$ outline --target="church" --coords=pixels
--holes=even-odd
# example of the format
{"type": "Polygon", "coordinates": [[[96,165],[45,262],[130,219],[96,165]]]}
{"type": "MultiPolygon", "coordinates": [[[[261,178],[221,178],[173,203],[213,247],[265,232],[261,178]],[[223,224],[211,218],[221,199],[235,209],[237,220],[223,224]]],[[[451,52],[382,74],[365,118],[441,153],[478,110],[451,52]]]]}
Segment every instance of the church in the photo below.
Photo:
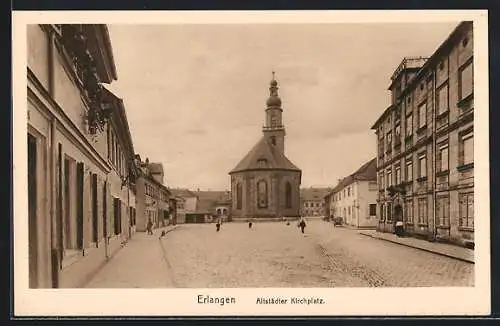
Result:
{"type": "Polygon", "coordinates": [[[300,217],[300,196],[301,170],[294,165],[285,155],[285,130],[282,120],[283,110],[281,100],[278,94],[278,84],[273,75],[269,89],[270,95],[267,101],[267,107],[265,111],[265,120],[262,137],[229,174],[231,178],[232,206],[232,216],[233,220],[253,218],[258,219],[278,219],[284,217],[300,217]]]}

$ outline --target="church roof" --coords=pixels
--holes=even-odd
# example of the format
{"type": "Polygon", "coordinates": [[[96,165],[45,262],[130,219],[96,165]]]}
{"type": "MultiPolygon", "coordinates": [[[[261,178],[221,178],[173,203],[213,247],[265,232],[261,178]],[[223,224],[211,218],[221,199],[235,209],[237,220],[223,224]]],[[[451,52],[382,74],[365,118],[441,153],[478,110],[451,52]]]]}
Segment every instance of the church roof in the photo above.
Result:
{"type": "Polygon", "coordinates": [[[312,187],[308,188],[301,188],[300,191],[300,198],[304,201],[324,200],[323,199],[326,194],[332,190],[331,188],[315,188],[312,187]]]}
{"type": "Polygon", "coordinates": [[[289,159],[263,137],[262,137],[259,142],[255,145],[230,173],[230,174],[248,170],[269,170],[276,169],[285,170],[302,171],[294,165],[289,159]],[[261,165],[260,160],[266,160],[265,166],[261,165]]]}

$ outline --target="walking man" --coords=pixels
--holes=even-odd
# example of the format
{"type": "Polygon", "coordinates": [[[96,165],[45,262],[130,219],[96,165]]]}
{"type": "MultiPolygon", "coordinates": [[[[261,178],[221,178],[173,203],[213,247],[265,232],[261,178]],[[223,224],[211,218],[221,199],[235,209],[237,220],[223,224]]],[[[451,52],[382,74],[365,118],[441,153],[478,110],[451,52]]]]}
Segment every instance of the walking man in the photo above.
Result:
{"type": "Polygon", "coordinates": [[[220,231],[221,221],[220,223],[220,219],[219,217],[216,221],[216,232],[219,232],[220,231]]]}
{"type": "Polygon", "coordinates": [[[149,218],[147,224],[147,234],[149,235],[153,235],[152,228],[153,224],[151,218],[149,218]]]}
{"type": "Polygon", "coordinates": [[[304,228],[305,230],[306,224],[304,218],[301,218],[300,222],[299,223],[299,227],[301,228],[301,232],[304,233],[304,228]]]}

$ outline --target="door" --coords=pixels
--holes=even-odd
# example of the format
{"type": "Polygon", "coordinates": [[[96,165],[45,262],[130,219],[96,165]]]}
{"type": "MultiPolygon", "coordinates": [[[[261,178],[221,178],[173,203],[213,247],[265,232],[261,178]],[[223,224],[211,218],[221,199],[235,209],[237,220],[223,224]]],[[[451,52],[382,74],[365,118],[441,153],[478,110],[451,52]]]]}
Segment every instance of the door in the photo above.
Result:
{"type": "Polygon", "coordinates": [[[38,288],[38,258],[39,250],[38,246],[37,225],[37,169],[37,149],[36,138],[28,133],[28,194],[29,242],[29,288],[38,288]]]}

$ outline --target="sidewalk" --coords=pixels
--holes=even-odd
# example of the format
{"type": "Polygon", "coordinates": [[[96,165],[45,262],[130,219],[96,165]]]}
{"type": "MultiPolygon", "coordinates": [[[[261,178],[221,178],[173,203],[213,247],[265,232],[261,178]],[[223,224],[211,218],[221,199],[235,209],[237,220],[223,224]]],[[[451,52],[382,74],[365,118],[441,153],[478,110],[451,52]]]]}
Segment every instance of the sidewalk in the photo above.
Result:
{"type": "Polygon", "coordinates": [[[173,287],[169,273],[168,265],[164,258],[163,250],[159,238],[163,229],[168,233],[178,227],[178,225],[155,229],[153,235],[149,235],[145,232],[141,232],[135,233],[126,245],[116,253],[90,281],[86,284],[85,288],[150,288],[173,287]]]}
{"type": "Polygon", "coordinates": [[[363,235],[372,237],[373,238],[391,242],[410,247],[426,251],[471,263],[474,263],[474,250],[454,245],[442,243],[430,242],[416,238],[408,237],[400,238],[393,234],[378,232],[374,230],[361,230],[357,232],[363,235]]]}

